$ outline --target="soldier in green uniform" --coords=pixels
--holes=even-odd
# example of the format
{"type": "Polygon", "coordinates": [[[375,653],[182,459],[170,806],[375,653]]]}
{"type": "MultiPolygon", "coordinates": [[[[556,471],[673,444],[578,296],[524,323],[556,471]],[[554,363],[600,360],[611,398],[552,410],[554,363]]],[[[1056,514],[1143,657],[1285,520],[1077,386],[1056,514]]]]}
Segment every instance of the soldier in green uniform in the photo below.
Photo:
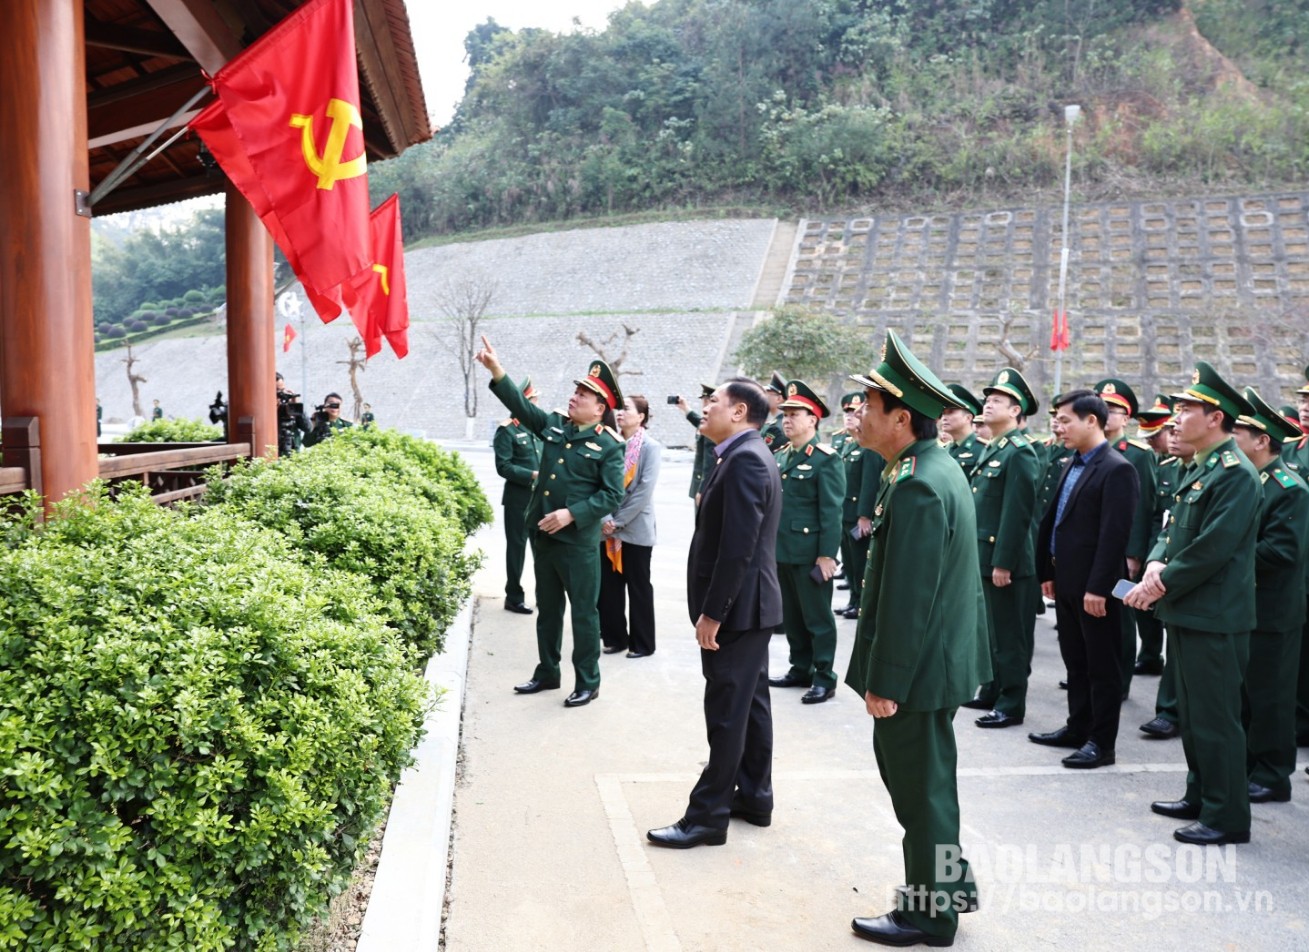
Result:
{"type": "Polygon", "coordinates": [[[1289,802],[1296,755],[1294,708],[1300,635],[1306,619],[1305,575],[1304,565],[1309,544],[1309,484],[1287,467],[1281,457],[1282,442],[1297,439],[1301,432],[1263,400],[1253,388],[1245,388],[1244,395],[1256,412],[1237,418],[1235,441],[1258,471],[1263,485],[1256,550],[1256,626],[1251,638],[1243,689],[1250,802],[1289,802]]]}
{"type": "Polygon", "coordinates": [[[565,602],[569,606],[574,643],[572,657],[576,687],[564,702],[567,707],[583,706],[598,697],[600,678],[599,660],[601,643],[598,608],[602,518],[617,509],[623,498],[623,442],[618,433],[604,422],[624,400],[611,370],[604,361],[594,359],[569,400],[567,414],[544,411],[530,402],[506,375],[495,351],[483,335],[482,347],[474,357],[492,373],[491,390],[523,425],[543,441],[541,463],[526,513],[536,578],[538,664],[530,680],[514,687],[515,693],[531,694],[560,687],[560,669],[565,602]]]}
{"type": "Polygon", "coordinates": [[[976,434],[973,419],[982,412],[981,402],[962,384],[950,383],[948,389],[961,406],[949,406],[944,409],[939,421],[939,428],[951,441],[945,445],[946,452],[958,462],[966,473],[972,469],[985,445],[976,434]]]}
{"type": "Polygon", "coordinates": [[[809,686],[801,701],[807,704],[823,703],[833,695],[837,679],[833,669],[838,635],[832,604],[836,558],[840,545],[842,502],[845,492],[845,473],[843,463],[830,446],[818,440],[817,423],[830,414],[826,405],[810,386],[799,379],[786,382],[786,399],[781,403],[787,445],[776,454],[782,484],[782,512],[776,543],[776,559],[783,606],[783,623],[789,647],[789,671],[783,676],[769,679],[773,687],[809,686]]]}
{"type": "MultiPolygon", "coordinates": [[[[1131,388],[1123,380],[1108,378],[1097,383],[1093,389],[1105,400],[1110,412],[1105,432],[1111,446],[1125,457],[1137,471],[1140,489],[1127,549],[1129,579],[1138,580],[1146,558],[1160,527],[1153,519],[1156,502],[1155,454],[1149,444],[1127,438],[1126,425],[1139,411],[1139,404],[1131,388]]],[[[1123,647],[1123,697],[1128,696],[1137,658],[1137,614],[1129,608],[1121,613],[1123,647]]],[[[1161,664],[1151,672],[1156,673],[1163,668],[1161,664]]]]}
{"type": "Polygon", "coordinates": [[[337,433],[353,426],[352,422],[341,417],[342,399],[339,394],[332,392],[325,397],[322,405],[314,415],[313,426],[303,439],[303,446],[309,447],[322,443],[337,433]]]}
{"type": "Polygon", "coordinates": [[[837,450],[845,468],[845,492],[842,505],[841,558],[850,594],[849,603],[838,613],[849,619],[857,618],[870,540],[872,512],[885,461],[876,453],[861,446],[858,439],[859,416],[865,398],[861,391],[843,395],[842,407],[846,423],[845,438],[837,450]]]}
{"type": "MultiPolygon", "coordinates": [[[[506,563],[505,610],[522,614],[531,614],[533,610],[526,605],[521,580],[527,542],[526,511],[532,495],[532,485],[540,468],[541,440],[515,417],[510,417],[497,428],[493,438],[496,471],[505,481],[501,502],[504,508],[504,526],[506,545],[506,563]]],[[[529,378],[525,378],[520,387],[523,398],[536,405],[539,393],[533,388],[529,378]]]]}
{"type": "Polygon", "coordinates": [[[760,432],[765,443],[775,455],[788,444],[783,429],[783,414],[780,407],[785,398],[786,380],[774,371],[768,384],[763,386],[769,400],[770,418],[760,432]]]}
{"type": "MultiPolygon", "coordinates": [[[[1296,734],[1298,746],[1309,746],[1309,620],[1302,632],[1299,665],[1296,713],[1296,734]]],[[[1306,386],[1297,389],[1299,425],[1308,434],[1300,438],[1284,456],[1303,478],[1309,481],[1309,367],[1305,367],[1306,386]]],[[[1309,560],[1306,560],[1306,580],[1309,587],[1309,560]]]]}
{"type": "Polygon", "coordinates": [[[1021,372],[1004,367],[984,390],[983,414],[993,438],[968,474],[976,510],[979,564],[988,617],[993,682],[982,685],[977,697],[963,706],[989,711],[974,722],[980,727],[1001,728],[1023,724],[1033,646],[1030,635],[1035,623],[1026,617],[1034,611],[1036,583],[1032,522],[1043,462],[1028,438],[1017,432],[1024,418],[1037,410],[1038,404],[1021,372]]]}
{"type": "Polygon", "coordinates": [[[987,625],[978,557],[976,516],[965,475],[937,441],[936,421],[944,409],[956,405],[954,395],[889,332],[882,363],[866,376],[851,376],[868,390],[860,421],[860,442],[888,460],[874,509],[871,546],[855,643],[845,681],[862,699],[874,719],[873,746],[878,769],[904,833],[902,844],[905,874],[895,910],[880,917],[853,919],[852,928],[861,938],[887,945],[952,945],[961,912],[976,909],[976,886],[959,844],[960,821],[953,716],[978,683],[990,679],[987,625]]]}
{"type": "Polygon", "coordinates": [[[156,421],[163,420],[164,416],[164,412],[161,407],[158,398],[153,401],[153,407],[151,413],[151,420],[156,421]]]}
{"type": "MultiPolygon", "coordinates": [[[[691,408],[685,399],[678,394],[676,401],[676,405],[685,418],[696,430],[692,474],[688,494],[699,506],[700,488],[704,478],[712,467],[716,458],[713,452],[714,442],[703,435],[699,430],[702,417],[702,413],[691,408]]],[[[701,384],[701,409],[714,392],[715,388],[701,384]]]]}
{"type": "Polygon", "coordinates": [[[376,423],[376,418],[369,403],[362,404],[362,413],[360,419],[360,424],[364,430],[372,429],[376,423]]]}
{"type": "MultiPolygon", "coordinates": [[[[1190,466],[1194,458],[1194,449],[1188,444],[1177,439],[1175,429],[1175,417],[1170,417],[1163,425],[1167,441],[1168,459],[1161,463],[1159,469],[1159,482],[1171,486],[1171,493],[1160,519],[1161,533],[1171,517],[1171,510],[1180,499],[1180,494],[1188,483],[1190,466]]],[[[1165,661],[1156,694],[1155,717],[1138,728],[1146,735],[1146,739],[1158,740],[1175,738],[1180,734],[1175,683],[1175,664],[1171,655],[1165,655],[1165,661]]]]}
{"type": "Polygon", "coordinates": [[[1254,413],[1249,403],[1205,362],[1198,362],[1190,387],[1177,395],[1177,437],[1195,447],[1196,455],[1184,489],[1151,553],[1142,579],[1127,595],[1124,602],[1140,611],[1153,607],[1167,627],[1169,656],[1174,660],[1181,734],[1189,772],[1182,799],[1152,803],[1154,813],[1194,822],[1173,832],[1178,841],[1203,845],[1249,842],[1250,810],[1246,765],[1246,741],[1241,719],[1241,684],[1249,653],[1249,636],[1256,623],[1255,586],[1256,543],[1261,487],[1255,467],[1239,450],[1232,436],[1237,417],[1254,413]]]}
{"type": "MultiPolygon", "coordinates": [[[[1172,416],[1171,398],[1157,393],[1153,407],[1140,409],[1136,415],[1139,439],[1152,450],[1155,458],[1155,488],[1151,517],[1151,531],[1156,538],[1161,527],[1164,513],[1170,509],[1176,486],[1177,467],[1163,465],[1168,458],[1166,423],[1172,416]]],[[[1137,613],[1136,626],[1140,644],[1134,663],[1134,673],[1138,675],[1161,675],[1164,664],[1163,654],[1164,638],[1163,626],[1152,613],[1137,613]]]]}

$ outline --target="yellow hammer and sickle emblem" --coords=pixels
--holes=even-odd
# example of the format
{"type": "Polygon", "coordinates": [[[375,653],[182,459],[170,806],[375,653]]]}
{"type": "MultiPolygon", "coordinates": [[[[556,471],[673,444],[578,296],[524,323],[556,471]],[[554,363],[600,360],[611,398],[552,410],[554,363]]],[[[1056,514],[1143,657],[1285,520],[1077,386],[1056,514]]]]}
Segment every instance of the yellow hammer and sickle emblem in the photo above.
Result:
{"type": "Polygon", "coordinates": [[[343,162],[343,152],[350,127],[362,129],[362,120],[359,110],[349,102],[333,98],[328,103],[325,113],[332,122],[323,154],[318,153],[313,131],[313,115],[292,114],[290,126],[302,129],[301,143],[303,156],[307,167],[318,177],[317,188],[331,190],[337,181],[357,177],[366,173],[366,158],[363,154],[343,162]]]}
{"type": "Polygon", "coordinates": [[[372,265],[372,270],[376,272],[380,275],[381,287],[383,294],[389,296],[389,269],[384,265],[376,263],[372,265]]]}

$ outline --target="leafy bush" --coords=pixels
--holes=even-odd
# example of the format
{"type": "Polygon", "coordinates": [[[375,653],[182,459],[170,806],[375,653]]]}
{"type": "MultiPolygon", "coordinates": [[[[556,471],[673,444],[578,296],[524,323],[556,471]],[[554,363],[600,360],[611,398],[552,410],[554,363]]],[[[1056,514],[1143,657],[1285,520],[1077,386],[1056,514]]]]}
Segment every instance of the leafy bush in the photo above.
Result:
{"type": "Polygon", "coordinates": [[[448,454],[424,459],[416,455],[420,442],[398,435],[383,440],[355,428],[270,466],[255,462],[232,468],[226,480],[211,482],[204,504],[227,508],[244,518],[283,532],[294,545],[323,559],[328,566],[365,575],[371,582],[384,615],[404,639],[416,665],[441,648],[444,632],[467,596],[480,556],[463,553],[469,526],[488,520],[491,511],[479,487],[461,482],[464,466],[448,454]]]}
{"type": "Polygon", "coordinates": [[[181,319],[186,319],[194,316],[197,312],[196,310],[188,307],[179,309],[178,318],[181,319]]]}
{"type": "Polygon", "coordinates": [[[142,424],[116,440],[116,442],[187,443],[219,441],[223,439],[222,429],[198,420],[184,419],[173,419],[169,420],[152,420],[142,424]]]}
{"type": "Polygon", "coordinates": [[[126,336],[126,332],[121,324],[110,324],[103,330],[103,336],[107,338],[121,338],[126,336]]]}
{"type": "Polygon", "coordinates": [[[284,538],[223,508],[180,512],[155,506],[140,487],[112,502],[93,484],[89,506],[64,502],[44,528],[33,525],[37,504],[23,518],[0,521],[0,696],[0,950],[289,949],[301,927],[345,881],[419,732],[427,691],[398,642],[375,615],[366,579],[300,560],[284,538]]]}
{"type": "Polygon", "coordinates": [[[145,330],[148,326],[146,322],[138,319],[133,320],[129,320],[126,325],[126,329],[131,332],[137,332],[145,330]]]}
{"type": "Polygon", "coordinates": [[[166,313],[162,314],[156,314],[150,319],[149,323],[154,326],[159,327],[165,326],[171,323],[172,318],[166,313]]]}
{"type": "Polygon", "coordinates": [[[185,292],[182,297],[183,302],[188,305],[193,305],[205,302],[205,293],[196,289],[192,289],[185,292]]]}

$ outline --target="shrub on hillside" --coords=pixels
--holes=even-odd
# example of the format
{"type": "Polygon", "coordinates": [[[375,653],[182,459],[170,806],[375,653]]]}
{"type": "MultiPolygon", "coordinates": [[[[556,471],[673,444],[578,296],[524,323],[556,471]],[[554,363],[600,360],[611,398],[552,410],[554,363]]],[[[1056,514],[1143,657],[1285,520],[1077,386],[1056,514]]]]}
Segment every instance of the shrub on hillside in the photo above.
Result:
{"type": "Polygon", "coordinates": [[[146,322],[138,319],[133,320],[129,320],[126,325],[126,329],[130,332],[134,333],[146,330],[148,326],[146,322]]]}
{"type": "Polygon", "coordinates": [[[111,324],[103,329],[103,336],[107,338],[121,338],[126,336],[126,332],[121,324],[111,324]]]}
{"type": "Polygon", "coordinates": [[[164,948],[281,950],[291,948],[300,929],[344,883],[417,737],[428,694],[400,644],[375,615],[366,580],[300,558],[276,531],[242,520],[229,508],[176,511],[156,506],[139,486],[113,501],[93,485],[88,506],[61,502],[52,521],[37,527],[38,501],[22,519],[1,519],[0,612],[0,950],[94,949],[98,952],[142,952],[164,948]]]}
{"type": "Polygon", "coordinates": [[[197,420],[185,419],[166,419],[164,420],[152,420],[142,424],[116,440],[116,442],[179,443],[210,442],[223,440],[222,428],[197,420]]]}
{"type": "Polygon", "coordinates": [[[185,292],[182,297],[183,302],[188,305],[193,305],[205,302],[205,293],[197,289],[192,289],[185,292]]]}
{"type": "Polygon", "coordinates": [[[397,443],[390,446],[354,435],[354,430],[270,466],[252,462],[232,468],[225,480],[211,480],[204,505],[228,508],[243,517],[285,533],[294,545],[323,559],[329,566],[358,573],[370,579],[385,616],[404,639],[417,666],[441,648],[446,628],[467,596],[481,556],[464,554],[468,520],[490,506],[474,483],[471,503],[459,483],[446,485],[447,474],[457,480],[463,464],[452,458],[440,474],[413,455],[414,445],[397,443]]]}

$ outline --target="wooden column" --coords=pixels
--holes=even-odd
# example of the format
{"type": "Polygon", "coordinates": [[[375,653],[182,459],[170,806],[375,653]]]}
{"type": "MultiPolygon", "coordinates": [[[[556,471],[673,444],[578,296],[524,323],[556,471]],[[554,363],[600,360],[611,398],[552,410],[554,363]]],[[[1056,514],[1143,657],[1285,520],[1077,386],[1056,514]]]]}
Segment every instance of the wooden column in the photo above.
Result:
{"type": "Polygon", "coordinates": [[[41,485],[48,501],[57,500],[96,476],[95,392],[90,263],[90,219],[76,215],[74,190],[89,190],[82,0],[3,0],[0,4],[0,138],[4,152],[0,182],[0,408],[6,418],[33,417],[39,420],[41,485]]]}
{"type": "Polygon", "coordinates": [[[276,423],[273,252],[272,239],[253,209],[236,188],[228,184],[226,204],[226,255],[228,394],[229,442],[240,442],[238,424],[244,416],[253,420],[255,441],[254,455],[272,458],[277,455],[277,427],[276,423]]]}

